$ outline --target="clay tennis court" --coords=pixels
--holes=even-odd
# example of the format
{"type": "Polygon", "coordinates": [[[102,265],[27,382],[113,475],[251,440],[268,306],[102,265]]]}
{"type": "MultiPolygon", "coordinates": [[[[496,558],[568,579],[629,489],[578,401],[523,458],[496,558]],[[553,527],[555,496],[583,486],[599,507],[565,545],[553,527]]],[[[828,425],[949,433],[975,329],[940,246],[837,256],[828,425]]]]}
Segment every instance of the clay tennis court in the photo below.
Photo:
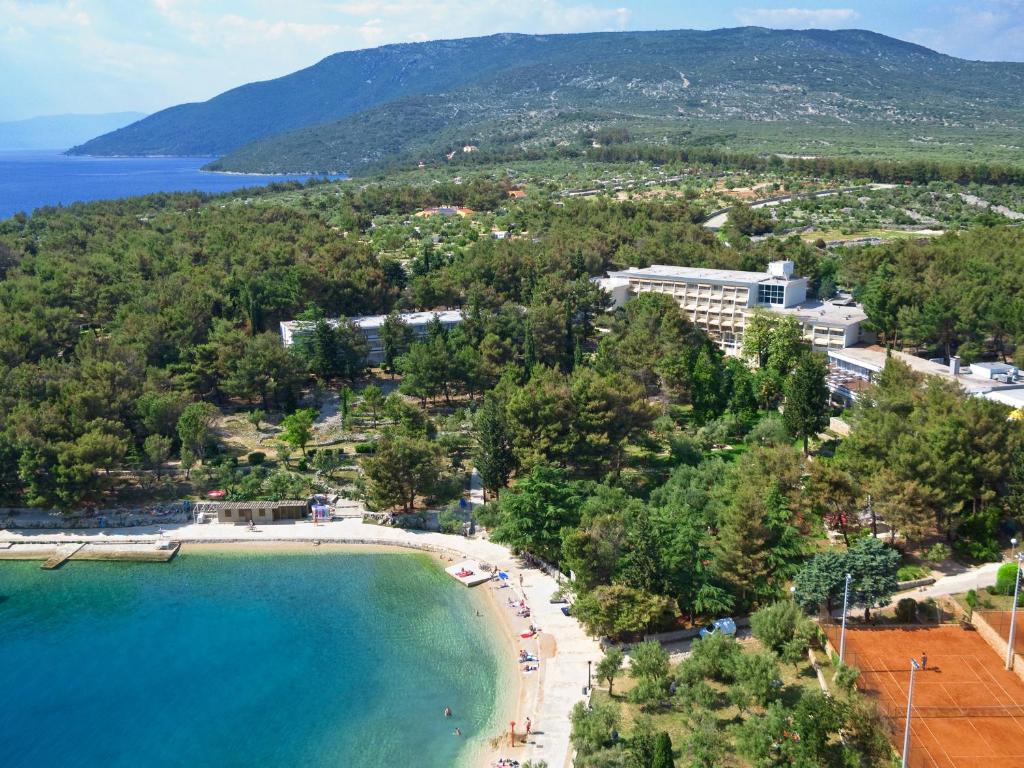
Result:
{"type": "MultiPolygon", "coordinates": [[[[902,745],[911,656],[919,660],[927,652],[927,668],[915,674],[909,766],[922,768],[1024,768],[1024,681],[1004,668],[1002,659],[977,633],[948,625],[936,627],[847,630],[846,662],[862,670],[858,686],[876,700],[892,727],[893,741],[899,751],[902,745]]],[[[838,649],[838,627],[829,627],[828,635],[838,649]]]]}
{"type": "MultiPolygon", "coordinates": [[[[976,611],[975,614],[984,618],[989,625],[1004,641],[1008,641],[1012,614],[1011,611],[976,611]]],[[[1024,611],[1018,611],[1016,617],[1016,639],[1015,646],[1018,653],[1024,651],[1024,615],[1024,611]]]]}

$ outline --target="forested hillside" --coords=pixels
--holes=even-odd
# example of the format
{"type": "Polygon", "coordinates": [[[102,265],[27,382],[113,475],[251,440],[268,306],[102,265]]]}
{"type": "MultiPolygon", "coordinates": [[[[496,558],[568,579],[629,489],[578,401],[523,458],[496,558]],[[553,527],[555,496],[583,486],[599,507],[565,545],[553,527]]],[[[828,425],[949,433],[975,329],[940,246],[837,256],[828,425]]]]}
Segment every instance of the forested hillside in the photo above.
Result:
{"type": "Polygon", "coordinates": [[[592,143],[602,127],[615,129],[603,137],[620,141],[625,136],[656,144],[681,140],[750,147],[761,140],[781,151],[795,142],[877,150],[877,133],[904,146],[945,142],[970,134],[989,145],[1016,145],[1024,93],[1024,65],[964,61],[865,31],[777,31],[743,27],[731,30],[612,33],[546,36],[509,35],[393,46],[334,55],[314,66],[277,80],[243,86],[203,103],[177,106],[73,150],[85,154],[232,154],[211,167],[221,170],[304,171],[354,171],[396,156],[439,158],[463,145],[541,147],[565,141],[592,143]]]}

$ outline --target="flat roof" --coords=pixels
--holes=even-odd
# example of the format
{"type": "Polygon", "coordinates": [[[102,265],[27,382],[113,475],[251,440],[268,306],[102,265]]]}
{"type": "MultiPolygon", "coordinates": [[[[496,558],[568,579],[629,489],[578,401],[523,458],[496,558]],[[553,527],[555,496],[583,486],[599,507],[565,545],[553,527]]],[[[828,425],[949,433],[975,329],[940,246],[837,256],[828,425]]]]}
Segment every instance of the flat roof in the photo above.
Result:
{"type": "Polygon", "coordinates": [[[818,322],[835,326],[848,326],[867,321],[867,315],[859,305],[849,305],[845,303],[835,303],[828,301],[810,300],[791,307],[770,306],[765,308],[774,313],[793,315],[806,322],[818,322]]]}
{"type": "MultiPolygon", "coordinates": [[[[973,394],[981,394],[1022,388],[1020,384],[1004,384],[990,379],[972,375],[970,366],[962,366],[960,374],[953,376],[947,364],[939,363],[896,350],[891,350],[891,356],[905,364],[914,371],[925,376],[936,376],[955,381],[967,392],[973,394]]],[[[890,353],[883,347],[876,345],[854,346],[839,350],[828,350],[829,357],[859,365],[875,372],[881,372],[890,353]]]]}
{"type": "Polygon", "coordinates": [[[610,278],[641,278],[686,281],[729,282],[748,284],[769,281],[776,281],[780,283],[793,282],[804,278],[793,277],[789,281],[766,272],[761,272],[661,265],[652,265],[644,268],[632,267],[626,270],[608,272],[610,278]]]}
{"type": "MultiPolygon", "coordinates": [[[[463,319],[462,310],[440,310],[398,314],[398,317],[405,323],[412,326],[423,325],[432,322],[436,317],[443,323],[458,323],[463,319]]],[[[371,316],[358,316],[347,318],[362,330],[378,329],[382,326],[388,315],[375,315],[371,316]]],[[[281,321],[281,326],[290,330],[303,329],[315,327],[317,321],[299,320],[281,321]]],[[[334,327],[340,323],[340,318],[329,318],[325,320],[334,327]]]]}
{"type": "Polygon", "coordinates": [[[1015,388],[999,389],[989,392],[984,395],[987,399],[1002,403],[1014,409],[1024,409],[1024,386],[1019,385],[1015,388]]]}

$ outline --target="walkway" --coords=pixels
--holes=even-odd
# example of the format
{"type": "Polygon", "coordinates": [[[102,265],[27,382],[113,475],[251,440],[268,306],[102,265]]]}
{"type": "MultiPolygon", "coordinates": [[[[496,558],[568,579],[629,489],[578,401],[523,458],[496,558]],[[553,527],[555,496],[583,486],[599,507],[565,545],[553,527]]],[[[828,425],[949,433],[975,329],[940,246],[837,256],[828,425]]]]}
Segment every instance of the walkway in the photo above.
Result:
{"type": "Polygon", "coordinates": [[[597,642],[586,635],[575,619],[563,616],[560,605],[549,602],[558,587],[556,580],[537,568],[526,568],[504,547],[484,539],[466,539],[462,537],[364,524],[359,519],[346,519],[317,525],[304,521],[258,525],[256,532],[230,524],[187,524],[124,529],[42,531],[32,530],[0,530],[0,543],[67,544],[75,542],[178,541],[185,543],[250,542],[325,542],[390,545],[437,551],[456,557],[490,563],[510,573],[513,584],[518,585],[521,573],[526,599],[532,610],[531,620],[553,641],[554,655],[545,664],[536,710],[519,715],[530,715],[538,732],[530,744],[507,752],[521,762],[530,759],[547,761],[550,768],[567,768],[571,761],[570,728],[569,714],[574,704],[584,699],[582,691],[587,679],[587,661],[597,662],[602,657],[597,642]]]}

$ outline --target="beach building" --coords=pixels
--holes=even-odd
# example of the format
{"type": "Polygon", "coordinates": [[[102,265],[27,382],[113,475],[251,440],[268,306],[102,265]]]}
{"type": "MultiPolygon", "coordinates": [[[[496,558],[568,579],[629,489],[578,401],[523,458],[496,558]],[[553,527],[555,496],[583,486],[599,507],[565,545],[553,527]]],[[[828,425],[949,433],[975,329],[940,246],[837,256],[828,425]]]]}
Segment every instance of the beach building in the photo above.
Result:
{"type": "Polygon", "coordinates": [[[1001,363],[974,363],[962,366],[959,357],[954,356],[948,364],[942,359],[926,359],[895,350],[889,350],[877,345],[866,345],[828,351],[828,385],[836,401],[851,405],[883,369],[889,357],[899,360],[918,373],[927,376],[935,376],[955,382],[968,394],[1003,403],[1015,409],[1024,408],[1024,375],[1014,366],[1001,363]]]}
{"type": "Polygon", "coordinates": [[[206,502],[195,503],[194,510],[197,518],[203,514],[210,520],[215,516],[219,523],[267,523],[283,520],[294,520],[303,519],[310,510],[306,501],[291,500],[290,501],[206,502]]]}
{"type": "MultiPolygon", "coordinates": [[[[409,328],[415,339],[424,338],[427,334],[430,325],[436,318],[445,329],[450,328],[460,323],[463,318],[461,310],[442,310],[400,314],[398,316],[409,328]]],[[[384,348],[380,333],[387,316],[383,315],[348,317],[364,337],[369,347],[367,359],[371,365],[378,365],[383,361],[384,348]]],[[[283,344],[288,348],[298,338],[313,331],[316,325],[314,321],[293,320],[280,322],[280,330],[283,344]]],[[[340,319],[327,319],[327,323],[336,328],[340,324],[340,319]]]]}
{"type": "Polygon", "coordinates": [[[775,261],[763,272],[654,265],[648,267],[609,272],[607,277],[597,282],[611,294],[616,307],[644,292],[662,293],[673,297],[690,320],[707,333],[728,353],[738,354],[748,319],[758,309],[794,317],[802,326],[805,339],[817,350],[842,349],[865,340],[861,325],[867,318],[861,307],[846,295],[825,301],[807,298],[807,280],[795,275],[793,261],[775,261]]]}

